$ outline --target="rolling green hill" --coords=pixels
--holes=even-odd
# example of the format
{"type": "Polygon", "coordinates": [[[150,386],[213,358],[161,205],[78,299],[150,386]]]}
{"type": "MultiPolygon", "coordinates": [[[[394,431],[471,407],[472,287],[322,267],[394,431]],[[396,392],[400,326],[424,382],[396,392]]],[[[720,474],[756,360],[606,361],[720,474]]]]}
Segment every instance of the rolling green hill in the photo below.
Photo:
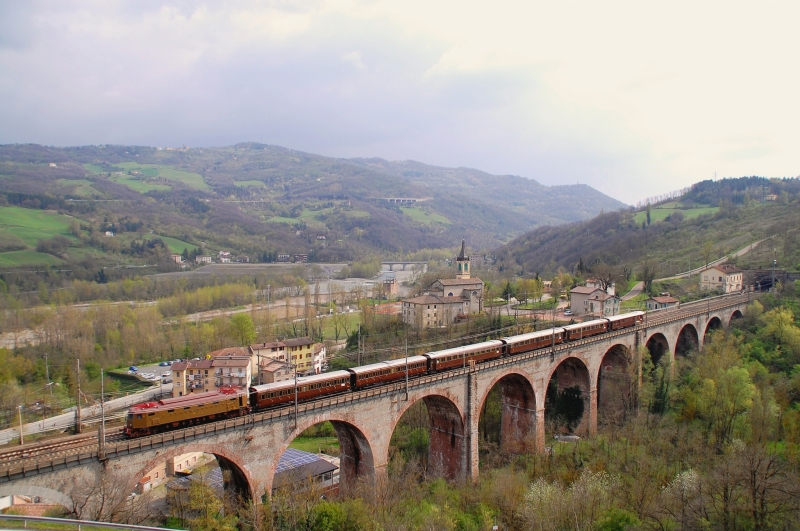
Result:
{"type": "Polygon", "coordinates": [[[538,228],[519,237],[498,249],[496,254],[499,267],[516,272],[552,274],[560,268],[571,272],[582,262],[587,269],[598,262],[634,270],[645,260],[655,263],[659,277],[674,274],[704,265],[706,261],[723,257],[754,242],[770,237],[768,246],[775,251],[766,254],[759,252],[738,259],[739,263],[751,267],[766,267],[776,257],[783,268],[800,269],[800,235],[796,230],[800,225],[800,179],[788,179],[740,178],[695,184],[680,200],[650,206],[650,225],[647,224],[647,210],[623,210],[601,214],[590,220],[558,226],[538,228]]]}
{"type": "MultiPolygon", "coordinates": [[[[33,145],[0,145],[0,196],[6,205],[34,210],[50,209],[74,216],[82,225],[82,238],[76,238],[76,245],[96,250],[91,260],[107,259],[117,266],[153,263],[142,254],[154,248],[138,234],[162,234],[165,251],[193,250],[201,245],[210,251],[225,250],[263,260],[274,260],[278,253],[307,253],[311,261],[341,261],[347,258],[454,246],[465,236],[474,248],[489,250],[538,225],[564,223],[625,205],[586,186],[547,187],[523,177],[493,176],[477,170],[439,168],[414,162],[392,163],[379,159],[336,159],[251,142],[228,147],[205,149],[167,149],[133,146],[98,146],[56,148],[33,145]],[[398,204],[392,198],[414,198],[419,202],[398,204]],[[102,239],[106,230],[121,236],[116,240],[102,239]]],[[[30,240],[25,245],[35,249],[36,241],[30,240]]]]}

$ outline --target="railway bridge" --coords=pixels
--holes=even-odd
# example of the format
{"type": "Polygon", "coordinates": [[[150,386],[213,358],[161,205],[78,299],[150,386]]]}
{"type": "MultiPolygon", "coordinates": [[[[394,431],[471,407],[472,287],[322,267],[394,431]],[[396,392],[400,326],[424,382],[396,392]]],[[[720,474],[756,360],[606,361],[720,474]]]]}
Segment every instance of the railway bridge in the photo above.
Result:
{"type": "Polygon", "coordinates": [[[157,464],[173,456],[198,451],[214,454],[233,487],[243,495],[256,500],[271,492],[274,472],[281,456],[292,440],[306,429],[323,421],[331,421],[341,445],[340,486],[345,490],[355,485],[355,480],[380,483],[386,476],[391,435],[404,412],[419,400],[426,404],[430,423],[429,469],[454,481],[476,481],[479,473],[478,434],[480,411],[490,391],[499,386],[502,404],[501,449],[514,453],[545,450],[545,395],[552,379],[559,390],[571,389],[583,402],[583,417],[574,429],[579,435],[593,435],[597,430],[598,418],[619,405],[620,377],[628,374],[629,363],[641,344],[648,346],[655,360],[668,356],[670,360],[691,348],[701,348],[709,330],[727,327],[734,318],[742,316],[751,298],[750,294],[720,297],[684,304],[680,308],[648,313],[644,322],[639,326],[437,374],[426,375],[410,381],[373,388],[299,404],[232,419],[130,440],[112,436],[102,449],[96,437],[65,437],[63,445],[28,445],[0,452],[0,497],[9,493],[40,496],[73,509],[77,493],[94,487],[83,499],[101,495],[99,485],[118,485],[126,494],[133,491],[139,479],[157,464]]]}

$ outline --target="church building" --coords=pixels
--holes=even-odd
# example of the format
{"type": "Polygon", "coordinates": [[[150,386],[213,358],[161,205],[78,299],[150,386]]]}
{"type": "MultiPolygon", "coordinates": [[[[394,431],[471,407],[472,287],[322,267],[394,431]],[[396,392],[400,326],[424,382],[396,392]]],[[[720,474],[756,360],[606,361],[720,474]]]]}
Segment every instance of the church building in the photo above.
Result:
{"type": "Polygon", "coordinates": [[[404,322],[413,326],[425,328],[446,326],[469,314],[481,312],[483,308],[483,298],[484,282],[476,277],[472,277],[470,272],[471,260],[465,253],[465,243],[462,239],[461,251],[456,259],[457,269],[457,275],[455,279],[439,279],[432,283],[428,291],[423,295],[402,301],[403,307],[402,313],[404,322]]]}

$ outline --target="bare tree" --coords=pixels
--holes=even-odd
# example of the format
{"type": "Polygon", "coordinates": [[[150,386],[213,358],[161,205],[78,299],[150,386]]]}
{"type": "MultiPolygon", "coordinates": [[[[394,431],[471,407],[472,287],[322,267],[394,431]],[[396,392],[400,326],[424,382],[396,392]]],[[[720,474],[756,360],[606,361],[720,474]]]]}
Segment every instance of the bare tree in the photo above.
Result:
{"type": "Polygon", "coordinates": [[[113,521],[134,524],[145,521],[152,516],[150,508],[150,497],[149,493],[137,496],[130,493],[126,488],[127,483],[126,478],[107,470],[101,470],[94,481],[80,484],[76,483],[70,494],[73,504],[73,512],[78,519],[101,521],[113,521]]]}
{"type": "Polygon", "coordinates": [[[622,278],[622,274],[618,268],[601,261],[593,265],[591,269],[592,275],[599,284],[601,289],[607,292],[611,286],[620,282],[622,278]]]}
{"type": "Polygon", "coordinates": [[[649,259],[644,259],[640,265],[641,271],[641,279],[643,283],[643,291],[648,294],[652,292],[652,284],[655,278],[656,274],[656,265],[653,261],[649,259]]]}

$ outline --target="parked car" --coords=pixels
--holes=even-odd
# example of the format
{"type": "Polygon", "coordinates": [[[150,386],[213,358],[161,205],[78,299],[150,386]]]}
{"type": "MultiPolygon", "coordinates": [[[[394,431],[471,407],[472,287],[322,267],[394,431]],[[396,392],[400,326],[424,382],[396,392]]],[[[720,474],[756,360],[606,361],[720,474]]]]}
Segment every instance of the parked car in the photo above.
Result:
{"type": "Polygon", "coordinates": [[[161,361],[163,362],[159,363],[159,366],[168,366],[169,364],[169,362],[165,361],[161,361]]]}
{"type": "Polygon", "coordinates": [[[167,377],[171,376],[171,371],[166,371],[162,373],[162,377],[167,377]]]}
{"type": "Polygon", "coordinates": [[[572,316],[573,314],[573,312],[569,309],[568,309],[564,311],[564,315],[567,316],[572,316]]]}
{"type": "Polygon", "coordinates": [[[135,366],[130,366],[129,369],[129,371],[133,372],[137,372],[138,370],[139,369],[135,366]]]}

